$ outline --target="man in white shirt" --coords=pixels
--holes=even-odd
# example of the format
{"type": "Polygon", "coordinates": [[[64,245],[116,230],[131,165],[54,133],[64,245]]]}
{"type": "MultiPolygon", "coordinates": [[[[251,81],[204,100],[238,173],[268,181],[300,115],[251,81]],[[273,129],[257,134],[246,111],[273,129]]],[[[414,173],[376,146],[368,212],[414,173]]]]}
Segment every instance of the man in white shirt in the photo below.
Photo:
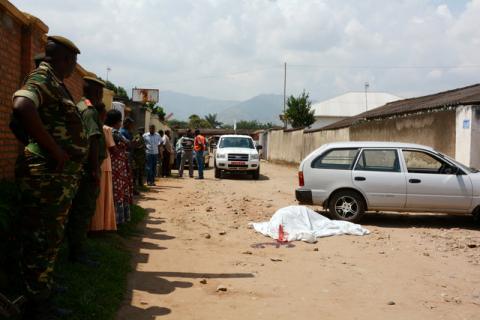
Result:
{"type": "Polygon", "coordinates": [[[156,169],[159,155],[159,147],[162,142],[162,139],[159,134],[155,130],[155,126],[150,124],[149,132],[144,134],[143,136],[145,143],[146,147],[147,173],[147,185],[151,186],[155,186],[156,169]]]}

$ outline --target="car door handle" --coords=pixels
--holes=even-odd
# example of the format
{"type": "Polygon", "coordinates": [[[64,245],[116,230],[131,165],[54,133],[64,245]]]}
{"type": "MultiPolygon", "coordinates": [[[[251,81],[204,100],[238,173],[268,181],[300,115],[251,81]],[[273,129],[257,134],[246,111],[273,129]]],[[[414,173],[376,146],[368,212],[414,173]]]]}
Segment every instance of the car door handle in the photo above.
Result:
{"type": "Polygon", "coordinates": [[[364,177],[355,177],[354,180],[357,181],[366,181],[366,178],[364,177]]]}
{"type": "Polygon", "coordinates": [[[417,184],[421,183],[421,180],[419,179],[410,179],[409,182],[413,184],[417,184]]]}

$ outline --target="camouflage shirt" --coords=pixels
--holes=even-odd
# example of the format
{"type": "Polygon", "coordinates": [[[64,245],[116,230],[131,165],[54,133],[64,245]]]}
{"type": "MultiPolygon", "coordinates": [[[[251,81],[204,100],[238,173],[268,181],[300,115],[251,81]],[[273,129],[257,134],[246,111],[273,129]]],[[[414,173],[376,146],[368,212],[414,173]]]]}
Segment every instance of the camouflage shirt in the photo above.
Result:
{"type": "Polygon", "coordinates": [[[77,103],[77,107],[82,117],[86,133],[89,138],[93,136],[99,136],[99,151],[98,155],[100,164],[106,157],[106,148],[105,137],[103,131],[103,125],[100,119],[98,112],[88,99],[83,96],[79,103],[77,103]]]}
{"type": "MultiPolygon", "coordinates": [[[[82,121],[80,114],[68,90],[63,83],[56,76],[50,64],[46,62],[42,62],[39,67],[32,72],[27,78],[21,89],[14,93],[14,97],[25,97],[31,100],[35,105],[45,128],[57,143],[69,156],[71,161],[78,163],[84,162],[88,152],[88,139],[82,121]]],[[[48,158],[48,153],[40,147],[36,141],[30,139],[30,144],[26,147],[29,152],[48,158]]]]}
{"type": "Polygon", "coordinates": [[[133,157],[135,161],[140,162],[145,162],[146,156],[146,147],[144,139],[142,134],[137,133],[133,138],[132,142],[133,146],[133,157]]]}

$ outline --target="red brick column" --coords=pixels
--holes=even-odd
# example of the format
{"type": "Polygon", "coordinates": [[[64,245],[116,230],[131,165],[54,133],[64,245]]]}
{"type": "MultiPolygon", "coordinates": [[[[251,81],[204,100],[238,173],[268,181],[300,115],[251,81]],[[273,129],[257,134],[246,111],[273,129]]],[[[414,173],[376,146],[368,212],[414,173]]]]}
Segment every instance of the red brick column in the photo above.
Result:
{"type": "MultiPolygon", "coordinates": [[[[14,176],[14,168],[16,159],[19,152],[23,147],[14,137],[9,128],[9,124],[12,107],[12,95],[21,85],[24,79],[34,67],[34,63],[33,58],[35,54],[43,52],[44,50],[48,28],[42,21],[35,17],[20,11],[7,0],[0,0],[0,73],[2,76],[0,78],[0,179],[12,179],[14,176]]],[[[81,98],[83,89],[83,82],[82,78],[86,72],[81,66],[78,65],[73,75],[65,82],[72,94],[76,103],[81,98]]]]}
{"type": "Polygon", "coordinates": [[[0,179],[5,178],[12,178],[14,174],[14,166],[18,151],[19,145],[8,127],[11,110],[11,99],[12,95],[18,87],[22,77],[22,32],[25,22],[19,19],[7,8],[0,6],[0,45],[0,74],[3,74],[0,78],[0,179]]]}

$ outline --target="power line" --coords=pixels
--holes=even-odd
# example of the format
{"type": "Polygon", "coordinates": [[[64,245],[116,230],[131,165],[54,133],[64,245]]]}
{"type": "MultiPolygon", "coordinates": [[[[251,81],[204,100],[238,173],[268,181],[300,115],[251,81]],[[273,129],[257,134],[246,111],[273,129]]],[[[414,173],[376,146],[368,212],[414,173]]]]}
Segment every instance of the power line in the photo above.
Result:
{"type": "MultiPolygon", "coordinates": [[[[275,66],[264,66],[266,67],[261,67],[249,70],[232,72],[231,73],[219,74],[215,74],[196,77],[191,77],[182,79],[167,81],[162,83],[163,85],[166,84],[176,83],[210,79],[222,79],[236,76],[246,74],[254,73],[270,69],[277,69],[280,67],[275,66]]],[[[157,84],[153,84],[151,83],[149,84],[142,84],[151,86],[157,84]]],[[[284,67],[282,66],[281,66],[282,69],[284,67]]]]}
{"type": "MultiPolygon", "coordinates": [[[[402,65],[326,65],[304,64],[289,64],[289,67],[294,68],[330,69],[372,69],[383,70],[392,69],[390,70],[401,69],[410,70],[415,69],[419,70],[438,69],[446,70],[457,69],[480,69],[480,65],[402,65]]],[[[239,71],[222,74],[215,74],[196,77],[187,77],[182,79],[166,81],[161,83],[162,86],[175,83],[197,81],[211,79],[223,79],[236,76],[254,73],[263,71],[276,69],[280,70],[284,68],[284,64],[280,65],[260,67],[249,70],[239,71]]],[[[140,84],[144,86],[158,86],[158,83],[155,84],[152,83],[148,84],[140,84]]]]}
{"type": "Polygon", "coordinates": [[[437,66],[433,65],[427,65],[423,66],[419,65],[403,65],[405,66],[397,65],[392,65],[390,66],[386,65],[382,66],[370,65],[320,65],[298,64],[289,64],[289,66],[294,67],[320,68],[323,69],[476,69],[480,68],[480,65],[465,65],[455,66],[441,65],[437,66]]]}

